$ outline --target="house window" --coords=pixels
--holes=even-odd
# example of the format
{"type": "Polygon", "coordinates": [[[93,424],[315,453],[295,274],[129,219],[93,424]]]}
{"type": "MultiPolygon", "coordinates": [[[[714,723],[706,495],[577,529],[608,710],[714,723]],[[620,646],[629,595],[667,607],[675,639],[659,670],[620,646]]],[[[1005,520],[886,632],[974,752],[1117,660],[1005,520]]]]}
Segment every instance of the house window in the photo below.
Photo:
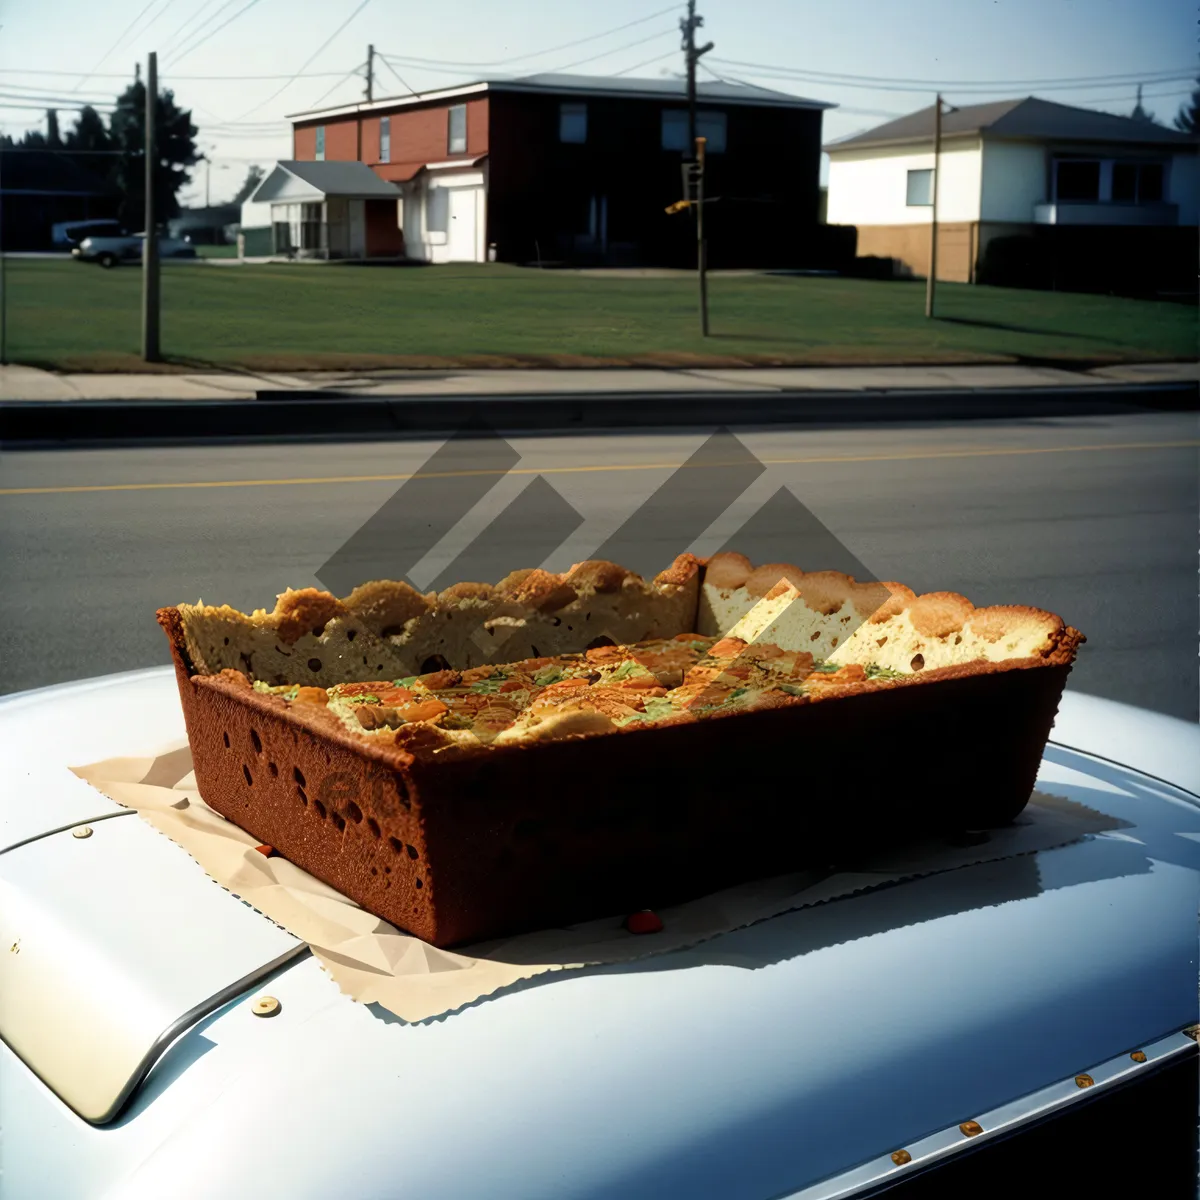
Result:
{"type": "Polygon", "coordinates": [[[464,154],[467,150],[467,139],[466,106],[462,105],[452,106],[448,111],[448,153],[453,154],[464,154]]]}
{"type": "Polygon", "coordinates": [[[906,198],[906,206],[931,206],[933,201],[933,169],[913,169],[907,171],[906,198]]]}
{"type": "MultiPolygon", "coordinates": [[[[692,148],[688,146],[688,112],[681,109],[670,109],[662,111],[662,149],[685,152],[692,148]]],[[[706,150],[711,153],[725,152],[727,139],[727,122],[725,112],[701,111],[697,113],[696,129],[697,136],[707,138],[706,150]]]]}
{"type": "Polygon", "coordinates": [[[1101,163],[1097,161],[1077,160],[1060,160],[1056,163],[1055,202],[1093,202],[1100,200],[1101,163]]]}
{"type": "Polygon", "coordinates": [[[560,128],[559,133],[560,141],[564,143],[581,144],[587,143],[587,104],[569,103],[562,103],[560,107],[560,128]]]}
{"type": "Polygon", "coordinates": [[[386,163],[390,162],[390,118],[386,116],[380,118],[380,143],[379,158],[381,163],[386,163]]]}
{"type": "Polygon", "coordinates": [[[448,223],[449,217],[448,190],[441,187],[434,187],[429,190],[426,205],[426,232],[430,234],[446,234],[448,230],[448,223]]]}
{"type": "Polygon", "coordinates": [[[1160,163],[1144,163],[1139,165],[1138,178],[1138,203],[1152,203],[1161,202],[1164,198],[1164,166],[1160,163]]]}
{"type": "Polygon", "coordinates": [[[322,162],[325,158],[325,127],[316,127],[315,136],[315,159],[322,162]]]}

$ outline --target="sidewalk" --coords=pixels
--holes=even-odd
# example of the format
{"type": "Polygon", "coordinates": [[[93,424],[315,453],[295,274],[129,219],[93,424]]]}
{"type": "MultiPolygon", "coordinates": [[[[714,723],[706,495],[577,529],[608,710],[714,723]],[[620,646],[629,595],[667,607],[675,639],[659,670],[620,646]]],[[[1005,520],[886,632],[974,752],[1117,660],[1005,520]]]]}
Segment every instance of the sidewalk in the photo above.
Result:
{"type": "Polygon", "coordinates": [[[0,402],[165,402],[253,400],[263,391],[275,397],[291,392],[312,397],[314,392],[376,400],[447,396],[514,396],[731,393],[944,391],[1063,388],[1200,382],[1200,366],[1195,363],[1149,363],[1102,367],[1079,371],[1020,365],[699,369],[602,369],[386,370],[375,372],[136,374],[60,374],[22,366],[0,366],[0,402]]]}

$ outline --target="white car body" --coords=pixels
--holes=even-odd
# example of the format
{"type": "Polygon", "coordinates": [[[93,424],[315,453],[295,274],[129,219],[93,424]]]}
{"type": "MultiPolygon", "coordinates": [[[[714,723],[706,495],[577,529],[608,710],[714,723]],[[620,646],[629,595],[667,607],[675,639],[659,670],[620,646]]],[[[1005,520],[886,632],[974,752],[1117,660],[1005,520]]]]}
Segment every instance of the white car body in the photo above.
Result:
{"type": "MultiPolygon", "coordinates": [[[[72,250],[72,256],[82,261],[93,261],[110,267],[120,262],[141,259],[146,234],[140,233],[126,236],[114,236],[88,237],[72,250]]],[[[195,248],[187,240],[161,236],[158,240],[160,258],[196,258],[195,248]]]]}
{"type": "MultiPolygon", "coordinates": [[[[348,999],[295,939],[212,882],[180,848],[65,770],[115,755],[149,752],[184,735],[173,674],[154,668],[0,699],[0,924],[21,953],[47,953],[57,985],[44,1001],[47,1026],[65,1029],[102,1066],[114,1046],[157,1047],[147,1076],[133,1080],[125,1107],[103,1125],[86,1122],[5,1045],[0,1046],[4,1200],[263,1200],[656,1197],[855,1197],[896,1181],[899,1173],[940,1164],[1080,1100],[1079,1072],[1089,1072],[1089,1098],[1197,1051],[1186,1030],[1197,1022],[1196,906],[1200,893],[1200,729],[1181,721],[1068,692],[1043,762],[1038,786],[1122,819],[1124,828],[1036,855],[953,871],[775,918],[690,950],[611,968],[543,976],[445,1017],[413,1025],[348,999]],[[282,1004],[270,1021],[252,1016],[253,1000],[267,992],[282,1004]],[[968,1119],[984,1128],[976,1139],[960,1131],[968,1119]]],[[[0,995],[0,1033],[19,998],[0,995]]]]}

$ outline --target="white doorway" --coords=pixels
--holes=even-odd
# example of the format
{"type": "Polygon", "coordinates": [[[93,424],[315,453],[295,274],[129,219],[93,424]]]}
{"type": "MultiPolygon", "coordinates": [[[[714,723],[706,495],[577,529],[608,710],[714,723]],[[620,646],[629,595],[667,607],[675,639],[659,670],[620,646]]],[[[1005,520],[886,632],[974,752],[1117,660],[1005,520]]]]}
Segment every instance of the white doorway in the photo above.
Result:
{"type": "Polygon", "coordinates": [[[478,188],[447,188],[449,199],[449,219],[447,257],[451,262],[473,262],[478,260],[476,241],[476,213],[478,188]]]}

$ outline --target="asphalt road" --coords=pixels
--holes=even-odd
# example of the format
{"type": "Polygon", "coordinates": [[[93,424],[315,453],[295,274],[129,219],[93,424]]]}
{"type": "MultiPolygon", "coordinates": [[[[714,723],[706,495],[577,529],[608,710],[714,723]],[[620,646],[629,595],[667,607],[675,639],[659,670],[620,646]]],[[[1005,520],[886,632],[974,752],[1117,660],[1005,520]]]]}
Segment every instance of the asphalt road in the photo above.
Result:
{"type": "Polygon", "coordinates": [[[732,543],[758,561],[795,561],[808,570],[833,566],[927,590],[958,590],[978,604],[1019,603],[1049,608],[1088,634],[1070,686],[1193,720],[1198,717],[1196,560],[1200,429],[1194,415],[1143,414],[1134,416],[743,433],[740,443],[707,443],[705,432],[509,439],[510,446],[473,443],[447,449],[425,469],[437,477],[404,483],[438,449],[439,441],[258,445],[12,452],[0,458],[0,559],[6,567],[0,598],[0,688],[7,692],[168,661],[165,640],[154,620],[155,607],[186,600],[269,608],[281,589],[325,583],[339,591],[370,577],[408,577],[422,587],[459,578],[492,579],[518,565],[562,568],[599,552],[651,572],[685,547],[705,554],[732,543]],[[709,459],[677,474],[673,469],[697,452],[709,459]]]}

